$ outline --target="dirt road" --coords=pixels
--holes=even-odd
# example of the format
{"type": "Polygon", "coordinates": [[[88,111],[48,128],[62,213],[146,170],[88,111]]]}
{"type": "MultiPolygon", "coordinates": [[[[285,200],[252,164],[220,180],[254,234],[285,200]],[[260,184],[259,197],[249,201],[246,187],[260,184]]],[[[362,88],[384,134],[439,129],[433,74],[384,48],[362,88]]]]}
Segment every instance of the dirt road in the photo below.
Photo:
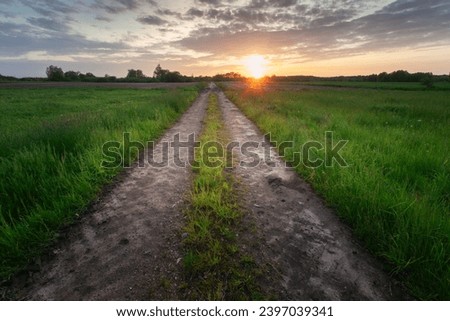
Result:
{"type": "MultiPolygon", "coordinates": [[[[400,298],[398,287],[392,284],[390,279],[382,270],[379,264],[360,246],[354,240],[350,231],[299,176],[280,158],[275,149],[271,148],[270,159],[265,161],[264,144],[260,144],[258,148],[251,149],[262,161],[256,166],[246,167],[238,165],[234,171],[246,190],[246,194],[242,198],[248,211],[256,223],[256,228],[262,240],[258,249],[254,249],[254,257],[260,259],[260,263],[269,262],[281,278],[281,298],[288,300],[386,300],[400,298]]],[[[229,101],[221,91],[217,90],[224,120],[234,142],[265,142],[264,137],[250,120],[246,118],[234,104],[229,101]]],[[[235,153],[241,162],[249,164],[253,162],[255,156],[235,153]]]]}
{"type": "MultiPolygon", "coordinates": [[[[125,171],[117,183],[94,207],[93,211],[84,217],[69,233],[54,251],[54,256],[41,265],[41,272],[35,273],[29,281],[30,285],[17,291],[17,298],[36,300],[171,300],[181,299],[179,289],[182,278],[181,230],[183,223],[184,197],[190,188],[191,168],[175,166],[173,151],[169,148],[169,165],[159,168],[152,166],[137,167],[125,171]]],[[[378,262],[354,241],[350,231],[298,175],[288,167],[272,148],[271,158],[255,167],[238,166],[233,170],[243,190],[242,203],[248,215],[244,221],[255,226],[250,231],[255,234],[241,237],[243,244],[251,239],[249,251],[260,265],[271,266],[276,277],[262,287],[274,292],[279,299],[292,300],[388,300],[401,298],[398,288],[382,270],[378,262]]],[[[200,133],[209,95],[212,91],[218,95],[224,121],[232,140],[241,143],[250,141],[264,142],[263,136],[254,125],[225,96],[216,86],[212,85],[196,101],[176,125],[166,132],[153,151],[149,150],[147,156],[152,154],[155,159],[161,159],[164,142],[172,141],[175,134],[180,133],[181,140],[187,140],[187,135],[200,133]]],[[[242,161],[248,161],[249,157],[235,150],[235,155],[242,161]]],[[[186,149],[181,149],[180,159],[186,161],[189,156],[186,149]]],[[[253,149],[263,159],[264,147],[253,149]]]]}
{"type": "MultiPolygon", "coordinates": [[[[126,171],[117,185],[96,204],[94,210],[83,218],[81,222],[71,230],[64,242],[56,249],[54,258],[42,265],[41,272],[35,275],[31,287],[23,289],[18,296],[26,299],[37,300],[117,300],[176,299],[176,290],[180,281],[180,228],[183,224],[182,209],[184,197],[190,186],[190,168],[174,165],[173,149],[169,147],[168,165],[160,168],[151,166],[146,162],[144,167],[135,166],[126,171]],[[162,283],[166,284],[164,291],[160,291],[162,283]]],[[[163,142],[172,142],[175,135],[179,133],[181,141],[187,141],[188,135],[200,132],[209,93],[204,91],[174,127],[167,131],[152,151],[154,161],[162,160],[163,142]]],[[[187,148],[182,148],[180,152],[180,161],[188,161],[187,148]]]]}

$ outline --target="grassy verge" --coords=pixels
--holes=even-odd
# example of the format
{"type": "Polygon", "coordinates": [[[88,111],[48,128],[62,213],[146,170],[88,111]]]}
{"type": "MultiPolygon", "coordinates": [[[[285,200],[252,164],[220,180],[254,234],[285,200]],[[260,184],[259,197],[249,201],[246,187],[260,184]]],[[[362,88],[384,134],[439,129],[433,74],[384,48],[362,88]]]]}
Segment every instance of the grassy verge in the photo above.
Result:
{"type": "Polygon", "coordinates": [[[225,146],[227,135],[224,129],[216,95],[211,95],[210,98],[205,121],[205,127],[201,136],[201,145],[195,154],[199,166],[194,168],[196,174],[193,184],[190,206],[186,212],[186,225],[185,230],[188,235],[184,242],[186,253],[184,260],[186,275],[186,289],[188,298],[196,300],[246,300],[261,299],[261,293],[255,281],[260,273],[252,258],[241,253],[236,240],[236,235],[239,231],[239,223],[242,215],[237,204],[235,192],[233,188],[234,182],[230,174],[225,171],[226,160],[227,154],[219,152],[216,157],[209,158],[207,153],[214,153],[218,150],[208,142],[217,142],[225,146]]]}
{"type": "Polygon", "coordinates": [[[104,184],[110,181],[119,172],[121,168],[101,168],[103,142],[114,140],[121,141],[123,132],[130,132],[133,140],[144,142],[155,139],[171,124],[177,119],[196,97],[197,93],[195,88],[171,90],[77,89],[52,88],[54,89],[0,89],[0,125],[1,129],[0,138],[0,279],[6,279],[40,254],[47,245],[54,239],[57,232],[63,225],[72,221],[96,196],[104,184]]]}
{"type": "MultiPolygon", "coordinates": [[[[299,166],[295,169],[311,183],[350,225],[371,251],[389,262],[392,273],[404,279],[414,295],[423,299],[450,299],[450,165],[449,161],[450,113],[450,93],[435,91],[431,92],[371,91],[358,90],[338,91],[274,91],[262,92],[246,90],[228,90],[227,95],[265,132],[271,132],[273,138],[279,142],[294,141],[296,149],[286,151],[285,158],[292,159],[292,151],[299,151],[305,142],[315,140],[324,143],[324,131],[333,131],[335,140],[344,139],[350,141],[341,153],[349,164],[348,168],[322,166],[315,169],[299,166]]],[[[324,154],[320,151],[315,155],[323,158],[324,154]]]]}

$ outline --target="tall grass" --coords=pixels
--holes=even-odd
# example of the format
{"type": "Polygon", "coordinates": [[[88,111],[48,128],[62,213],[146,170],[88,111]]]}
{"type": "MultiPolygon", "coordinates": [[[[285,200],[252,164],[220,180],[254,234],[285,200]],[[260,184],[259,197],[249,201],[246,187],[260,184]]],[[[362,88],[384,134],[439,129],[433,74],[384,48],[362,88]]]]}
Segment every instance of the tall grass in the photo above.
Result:
{"type": "Polygon", "coordinates": [[[215,147],[208,147],[208,142],[218,142],[225,146],[227,142],[227,133],[223,127],[223,123],[216,96],[214,93],[210,98],[205,121],[205,127],[200,138],[201,144],[195,155],[199,166],[194,167],[196,174],[194,179],[189,207],[186,211],[186,225],[185,230],[188,235],[184,242],[186,254],[184,258],[187,298],[195,300],[249,300],[262,298],[261,291],[256,283],[256,278],[262,273],[251,257],[241,252],[236,236],[240,232],[239,225],[242,215],[237,202],[235,184],[230,174],[224,170],[229,155],[219,152],[217,157],[208,159],[208,153],[217,153],[215,147]],[[211,167],[211,163],[217,164],[211,167]]]}
{"type": "MultiPolygon", "coordinates": [[[[345,91],[272,91],[228,90],[227,95],[265,132],[271,132],[273,138],[279,142],[289,140],[295,141],[295,151],[299,151],[302,144],[311,140],[324,141],[324,131],[333,131],[335,140],[344,139],[350,141],[341,153],[350,165],[346,168],[321,166],[315,169],[299,166],[295,169],[308,180],[345,221],[352,226],[356,235],[361,238],[372,252],[386,260],[391,271],[406,282],[413,294],[422,299],[450,299],[450,170],[449,166],[450,136],[450,94],[445,92],[418,92],[349,90],[345,91]]],[[[288,150],[285,157],[292,160],[292,150],[288,150]]],[[[323,157],[323,152],[317,155],[323,157]]]]}
{"type": "Polygon", "coordinates": [[[121,169],[101,168],[103,142],[113,140],[122,141],[122,132],[130,132],[133,140],[145,142],[157,138],[169,125],[175,121],[192,102],[198,92],[193,88],[169,90],[77,89],[0,89],[0,125],[2,129],[0,140],[0,279],[8,278],[42,252],[45,247],[54,239],[57,231],[65,224],[70,222],[85,209],[98,193],[103,185],[109,182],[121,169]]]}

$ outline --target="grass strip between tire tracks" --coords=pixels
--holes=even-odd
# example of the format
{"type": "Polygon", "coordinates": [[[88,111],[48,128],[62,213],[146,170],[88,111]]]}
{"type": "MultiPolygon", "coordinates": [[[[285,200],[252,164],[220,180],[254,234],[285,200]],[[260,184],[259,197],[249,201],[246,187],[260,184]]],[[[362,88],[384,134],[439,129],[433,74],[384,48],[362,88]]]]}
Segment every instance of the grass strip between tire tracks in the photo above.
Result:
{"type": "Polygon", "coordinates": [[[185,250],[184,263],[186,280],[185,287],[187,298],[197,300],[255,300],[262,299],[261,292],[256,282],[257,277],[262,273],[255,263],[251,256],[243,254],[238,244],[237,236],[242,215],[236,199],[235,181],[230,173],[225,170],[227,157],[226,153],[217,150],[214,142],[225,143],[228,135],[224,129],[216,94],[212,94],[209,98],[205,127],[200,138],[201,144],[195,155],[197,163],[193,170],[196,174],[193,183],[189,207],[186,211],[186,224],[185,231],[188,235],[184,242],[185,250]]]}

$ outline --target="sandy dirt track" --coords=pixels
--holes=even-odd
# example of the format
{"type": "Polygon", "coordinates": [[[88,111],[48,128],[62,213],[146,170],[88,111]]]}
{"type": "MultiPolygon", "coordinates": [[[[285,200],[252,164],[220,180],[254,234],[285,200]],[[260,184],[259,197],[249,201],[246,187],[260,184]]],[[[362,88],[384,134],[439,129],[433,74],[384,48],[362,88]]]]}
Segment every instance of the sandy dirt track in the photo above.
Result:
{"type": "MultiPolygon", "coordinates": [[[[181,210],[186,192],[190,187],[190,168],[176,166],[173,162],[173,149],[169,147],[169,166],[158,168],[150,165],[144,160],[145,167],[140,167],[136,164],[122,175],[123,179],[95,205],[93,211],[84,216],[81,222],[75,226],[64,241],[54,251],[56,255],[41,267],[42,272],[34,276],[30,287],[22,290],[17,297],[34,300],[118,300],[175,299],[177,284],[180,280],[179,273],[181,263],[180,244],[181,238],[179,234],[183,221],[181,210]],[[170,287],[160,292],[161,282],[170,277],[170,287]]],[[[180,140],[187,141],[187,136],[193,133],[199,135],[207,103],[208,92],[204,92],[174,126],[165,133],[153,150],[148,150],[147,156],[151,153],[155,161],[161,160],[163,142],[172,142],[174,135],[180,133],[180,140]]],[[[187,161],[189,156],[186,147],[180,150],[180,160],[187,161]]]]}
{"type": "MultiPolygon", "coordinates": [[[[216,89],[225,123],[233,141],[240,142],[260,142],[259,147],[251,150],[262,160],[257,167],[236,166],[235,173],[246,191],[242,201],[256,223],[256,230],[261,241],[259,248],[253,249],[254,255],[262,264],[269,262],[281,280],[281,286],[277,285],[273,286],[275,291],[280,290],[280,299],[291,300],[389,300],[401,298],[401,291],[382,270],[381,266],[359,245],[354,241],[350,231],[299,176],[280,158],[275,149],[271,147],[271,155],[269,161],[264,161],[264,137],[257,128],[220,90],[216,89]]],[[[235,154],[241,162],[250,163],[254,160],[253,156],[244,155],[236,149],[235,154]]]]}

